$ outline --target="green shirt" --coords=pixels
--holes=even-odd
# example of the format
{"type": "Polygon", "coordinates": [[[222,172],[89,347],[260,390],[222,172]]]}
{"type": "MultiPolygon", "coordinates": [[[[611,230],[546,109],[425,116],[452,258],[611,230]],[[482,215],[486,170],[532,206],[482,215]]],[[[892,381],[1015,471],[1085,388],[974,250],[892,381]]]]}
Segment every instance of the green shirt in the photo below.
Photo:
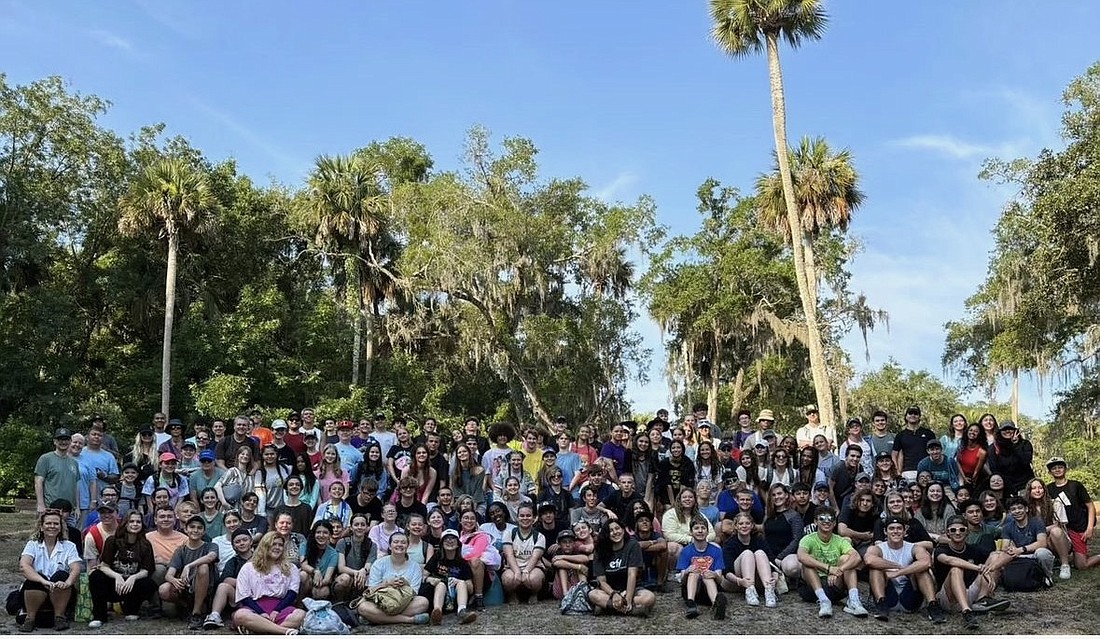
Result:
{"type": "MultiPolygon", "coordinates": [[[[78,485],[80,478],[80,471],[76,460],[69,456],[59,456],[54,450],[40,456],[35,466],[34,475],[44,477],[43,497],[46,508],[55,500],[61,498],[72,501],[76,498],[78,485]]],[[[74,507],[79,507],[79,502],[73,501],[74,507]]]]}
{"type": "MultiPolygon", "coordinates": [[[[834,533],[826,544],[817,532],[804,536],[799,543],[799,548],[804,549],[813,557],[830,567],[837,566],[844,555],[854,549],[848,539],[834,533]]],[[[819,570],[819,574],[823,576],[827,573],[819,570]]]]}

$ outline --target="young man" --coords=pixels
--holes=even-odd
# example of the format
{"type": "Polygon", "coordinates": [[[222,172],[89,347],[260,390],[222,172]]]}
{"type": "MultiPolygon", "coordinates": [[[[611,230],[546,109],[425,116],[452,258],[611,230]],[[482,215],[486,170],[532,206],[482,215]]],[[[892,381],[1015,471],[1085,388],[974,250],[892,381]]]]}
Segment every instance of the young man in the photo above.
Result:
{"type": "Polygon", "coordinates": [[[892,457],[893,444],[895,437],[893,433],[888,432],[887,428],[889,419],[887,413],[881,410],[878,410],[873,413],[872,420],[872,430],[868,438],[871,446],[869,457],[876,458],[879,454],[886,453],[892,457]]]}
{"type": "Polygon", "coordinates": [[[1004,502],[1009,516],[1006,520],[1003,529],[1003,538],[1006,542],[1004,552],[1014,560],[1019,558],[1032,559],[1038,562],[1048,580],[1053,576],[1054,555],[1049,548],[1045,523],[1038,517],[1029,516],[1026,499],[1013,495],[1004,502]]]}
{"type": "Polygon", "coordinates": [[[54,441],[55,449],[40,456],[37,461],[34,470],[34,484],[37,512],[39,516],[47,509],[47,505],[57,499],[72,500],[72,504],[79,504],[79,490],[80,472],[77,461],[68,455],[72,437],[71,431],[66,428],[57,428],[54,433],[54,441]]]}
{"type": "Polygon", "coordinates": [[[211,611],[203,622],[203,629],[209,631],[218,629],[223,626],[222,613],[228,606],[236,601],[236,578],[240,571],[250,560],[252,556],[252,536],[247,530],[239,529],[231,537],[232,546],[235,553],[225,564],[220,575],[211,606],[211,611]]]}
{"type": "Polygon", "coordinates": [[[934,551],[934,574],[940,589],[936,595],[941,608],[962,612],[964,624],[968,629],[977,629],[979,624],[975,613],[1002,610],[1010,606],[1010,602],[991,598],[1001,575],[1000,569],[989,566],[991,553],[980,547],[966,542],[968,527],[965,518],[956,515],[949,518],[946,524],[947,543],[941,543],[934,551]]]}
{"type": "Polygon", "coordinates": [[[171,435],[166,431],[167,421],[167,417],[164,413],[158,412],[154,414],[152,419],[153,423],[154,443],[158,448],[170,439],[171,435]]]}
{"type": "Polygon", "coordinates": [[[948,493],[948,499],[953,499],[955,490],[959,488],[961,469],[956,459],[949,459],[945,456],[942,443],[937,439],[930,439],[926,444],[926,457],[917,464],[918,473],[926,471],[930,473],[934,480],[943,484],[948,493]]]}
{"type": "Polygon", "coordinates": [[[865,472],[862,467],[863,450],[859,444],[850,444],[845,448],[844,457],[844,463],[834,466],[828,480],[832,503],[840,505],[844,503],[844,499],[855,491],[857,476],[865,472]]]}
{"type": "Polygon", "coordinates": [[[799,448],[807,446],[812,446],[814,437],[819,434],[825,436],[831,446],[834,442],[835,436],[831,440],[825,428],[820,423],[820,419],[818,410],[816,406],[811,404],[806,407],[805,412],[807,422],[796,431],[796,438],[799,448]]]}
{"type": "Polygon", "coordinates": [[[870,439],[864,435],[862,421],[857,417],[853,417],[848,420],[846,425],[847,435],[845,439],[841,442],[838,450],[838,454],[841,458],[845,458],[848,447],[852,445],[858,445],[861,449],[863,453],[861,459],[861,470],[869,475],[874,473],[874,453],[873,455],[870,439]]]}
{"type": "Polygon", "coordinates": [[[212,543],[203,541],[206,527],[202,516],[196,515],[188,519],[185,526],[187,541],[175,550],[168,566],[164,583],[160,585],[158,592],[162,602],[178,602],[185,605],[189,601],[192,607],[188,622],[188,630],[199,630],[203,628],[204,617],[203,612],[218,557],[217,547],[212,543]]]}
{"type": "Polygon", "coordinates": [[[892,450],[895,464],[905,480],[912,482],[916,480],[918,463],[927,455],[927,442],[936,438],[935,434],[929,429],[921,425],[921,409],[917,406],[912,406],[907,409],[905,416],[905,428],[895,436],[892,450]]]}
{"type": "Polygon", "coordinates": [[[603,504],[616,515],[617,520],[626,524],[632,520],[633,507],[635,502],[644,502],[644,496],[637,491],[635,479],[632,473],[627,472],[620,475],[618,484],[619,488],[613,491],[603,504]]]}
{"type": "Polygon", "coordinates": [[[300,431],[304,440],[305,436],[311,433],[315,434],[320,442],[323,433],[317,426],[316,422],[315,409],[311,407],[304,407],[301,411],[301,424],[300,431]]]}
{"type": "Polygon", "coordinates": [[[373,416],[373,430],[369,436],[379,443],[384,460],[389,456],[390,449],[397,443],[397,436],[394,431],[389,430],[385,414],[380,412],[373,416]]]}
{"type": "Polygon", "coordinates": [[[661,533],[655,531],[653,514],[647,509],[638,512],[633,518],[634,524],[634,532],[633,537],[642,550],[643,556],[644,571],[639,579],[639,587],[650,589],[660,592],[667,592],[666,582],[668,574],[668,551],[667,542],[661,533]]]}
{"type": "Polygon", "coordinates": [[[253,463],[260,459],[260,449],[256,441],[249,436],[251,423],[245,415],[237,415],[233,421],[233,433],[217,444],[215,449],[216,459],[216,465],[224,471],[237,465],[236,457],[239,449],[246,446],[251,449],[253,463]]]}
{"type": "MultiPolygon", "coordinates": [[[[1067,518],[1066,529],[1073,555],[1073,564],[1079,570],[1090,568],[1100,565],[1100,555],[1089,558],[1087,554],[1087,541],[1092,538],[1096,522],[1095,507],[1087,490],[1079,481],[1067,479],[1068,465],[1062,457],[1052,457],[1047,463],[1047,468],[1054,480],[1047,485],[1047,493],[1052,501],[1056,500],[1063,504],[1067,518]]],[[[1068,564],[1063,561],[1059,577],[1064,580],[1070,578],[1070,569],[1068,564]]]]}
{"type": "Polygon", "coordinates": [[[276,447],[277,461],[278,464],[293,469],[295,466],[296,453],[286,440],[289,428],[287,422],[281,419],[275,419],[272,423],[272,429],[273,435],[272,444],[276,447]]]}
{"type": "Polygon", "coordinates": [[[889,621],[889,611],[917,612],[923,604],[927,604],[926,614],[933,623],[938,624],[946,622],[946,615],[936,598],[935,584],[931,576],[932,558],[929,550],[905,540],[907,524],[902,518],[891,516],[884,521],[886,540],[877,542],[869,548],[864,558],[869,571],[870,592],[875,600],[873,617],[882,621],[889,621]]]}
{"type": "Polygon", "coordinates": [[[605,464],[612,482],[616,481],[617,477],[628,470],[630,463],[630,452],[626,445],[626,443],[637,424],[633,421],[627,420],[620,423],[613,427],[610,440],[601,447],[600,457],[611,461],[610,465],[605,464]]]}
{"type": "Polygon", "coordinates": [[[190,500],[196,503],[200,503],[199,497],[205,488],[212,487],[224,476],[227,471],[217,467],[215,453],[207,448],[198,454],[199,470],[191,474],[188,478],[190,500]]]}
{"type": "Polygon", "coordinates": [[[742,409],[736,413],[735,420],[739,429],[734,435],[732,441],[734,448],[741,449],[746,442],[754,433],[750,412],[742,409]]]}
{"type": "Polygon", "coordinates": [[[146,537],[152,546],[156,565],[156,569],[151,577],[158,586],[164,583],[168,568],[176,549],[182,546],[188,539],[187,535],[176,530],[176,515],[174,509],[169,506],[160,506],[154,514],[155,529],[146,533],[146,537]]]}
{"type": "Polygon", "coordinates": [[[716,423],[709,421],[709,407],[707,403],[703,402],[693,403],[692,412],[696,421],[697,426],[706,425],[710,427],[712,437],[715,442],[720,441],[722,437],[722,433],[720,427],[716,423]]]}
{"type": "Polygon", "coordinates": [[[523,463],[523,469],[533,478],[537,478],[544,465],[544,457],[543,452],[539,447],[539,430],[533,427],[529,427],[524,430],[520,450],[524,454],[523,463]]]}
{"type": "Polygon", "coordinates": [[[264,425],[264,416],[261,410],[255,409],[248,413],[251,424],[251,429],[250,436],[257,440],[261,448],[270,444],[273,440],[274,434],[272,430],[264,425]]]}
{"type": "Polygon", "coordinates": [[[353,478],[359,465],[363,460],[363,453],[350,443],[354,430],[354,423],[349,420],[344,420],[339,422],[337,431],[338,441],[335,446],[340,458],[341,466],[346,476],[350,478],[353,478]]]}
{"type": "Polygon", "coordinates": [[[862,604],[857,586],[858,570],[863,562],[847,538],[833,533],[836,526],[836,511],[831,508],[819,508],[816,512],[814,522],[818,530],[801,538],[798,548],[798,558],[803,567],[799,593],[805,602],[819,602],[819,617],[828,618],[833,616],[833,603],[848,598],[843,611],[857,617],[865,617],[869,614],[862,604]]]}
{"type": "Polygon", "coordinates": [[[287,444],[297,455],[305,450],[304,434],[301,429],[301,415],[296,411],[290,413],[287,419],[288,429],[284,439],[287,444]]]}
{"type": "Polygon", "coordinates": [[[698,603],[713,603],[712,615],[715,620],[725,619],[728,597],[719,591],[719,584],[722,573],[725,569],[722,550],[717,544],[707,541],[710,526],[704,518],[696,516],[690,522],[691,535],[693,542],[682,549],[679,555],[676,567],[681,585],[681,593],[686,605],[685,618],[693,619],[699,616],[698,603]]]}
{"type": "MultiPolygon", "coordinates": [[[[89,524],[83,533],[83,555],[88,571],[95,569],[99,562],[99,558],[103,551],[105,540],[117,532],[119,521],[117,514],[117,506],[111,502],[104,502],[94,511],[97,515],[97,521],[89,524]]],[[[79,545],[81,542],[79,538],[70,540],[79,545]]],[[[113,486],[109,490],[115,490],[113,486]]]]}

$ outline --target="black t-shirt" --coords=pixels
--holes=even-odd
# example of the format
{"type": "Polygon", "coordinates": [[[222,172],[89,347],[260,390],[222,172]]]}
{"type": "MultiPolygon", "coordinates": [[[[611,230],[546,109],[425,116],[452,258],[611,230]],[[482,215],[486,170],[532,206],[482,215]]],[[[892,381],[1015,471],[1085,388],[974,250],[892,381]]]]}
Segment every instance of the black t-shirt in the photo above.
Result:
{"type": "Polygon", "coordinates": [[[349,502],[353,514],[366,514],[369,522],[377,521],[381,521],[382,517],[381,513],[383,504],[378,498],[372,498],[366,505],[360,504],[358,495],[349,502]]]}
{"type": "Polygon", "coordinates": [[[313,509],[307,504],[300,502],[297,506],[280,505],[275,511],[275,516],[272,521],[276,519],[278,514],[285,513],[291,514],[293,521],[292,531],[304,535],[308,536],[313,522],[313,509]]]}
{"type": "Polygon", "coordinates": [[[848,528],[855,532],[866,533],[872,533],[878,518],[877,514],[873,511],[865,513],[856,511],[855,509],[849,508],[843,511],[839,518],[838,523],[846,524],[848,528]]]}
{"type": "Polygon", "coordinates": [[[593,564],[593,577],[605,576],[608,583],[614,590],[624,590],[627,586],[629,568],[635,567],[640,569],[644,568],[643,558],[641,548],[634,539],[626,539],[622,548],[611,553],[606,562],[601,559],[598,552],[593,564]]]}
{"type": "Polygon", "coordinates": [[[1087,529],[1088,515],[1087,507],[1091,500],[1087,490],[1080,482],[1073,480],[1068,480],[1065,486],[1059,487],[1053,482],[1047,485],[1047,491],[1052,501],[1059,500],[1064,504],[1068,521],[1066,527],[1075,532],[1083,532],[1087,529]]]}
{"type": "Polygon", "coordinates": [[[535,529],[543,535],[548,548],[557,543],[557,537],[560,532],[570,528],[567,517],[564,521],[561,517],[555,517],[555,524],[553,528],[547,528],[540,518],[536,524],[535,529]]]}
{"type": "Polygon", "coordinates": [[[385,458],[394,460],[394,470],[397,477],[401,476],[401,468],[411,461],[414,448],[412,444],[404,448],[400,443],[395,443],[388,452],[385,458]]]}
{"type": "Polygon", "coordinates": [[[451,577],[463,580],[471,580],[473,577],[471,568],[467,560],[462,558],[460,554],[453,559],[445,559],[442,552],[437,552],[427,563],[425,569],[430,576],[436,577],[444,581],[451,577]]]}
{"type": "Polygon", "coordinates": [[[736,559],[746,550],[754,551],[763,549],[767,555],[766,543],[761,535],[752,534],[748,544],[742,543],[736,534],[725,541],[722,548],[725,573],[733,573],[736,559]]]}
{"type": "Polygon", "coordinates": [[[636,489],[629,497],[623,497],[621,490],[616,490],[605,500],[604,504],[608,509],[615,513],[620,522],[627,522],[631,519],[630,515],[635,502],[644,501],[643,496],[639,494],[636,489]]]}
{"type": "Polygon", "coordinates": [[[837,499],[843,501],[845,497],[849,496],[855,492],[855,478],[863,470],[858,466],[854,469],[849,469],[846,463],[836,464],[829,477],[834,481],[834,491],[837,499]]]}
{"type": "Polygon", "coordinates": [[[223,568],[219,578],[219,583],[231,578],[236,579],[240,571],[250,560],[236,554],[228,560],[223,568]]]}
{"type": "MultiPolygon", "coordinates": [[[[937,545],[934,551],[934,574],[938,584],[944,584],[951,567],[939,561],[939,557],[944,556],[956,557],[977,565],[984,564],[990,553],[986,550],[974,545],[966,544],[963,549],[958,551],[951,548],[948,543],[937,545]]],[[[964,581],[968,586],[978,575],[978,571],[963,570],[964,581]]]]}
{"type": "Polygon", "coordinates": [[[426,522],[427,516],[427,509],[425,503],[418,501],[413,501],[411,505],[404,507],[399,499],[395,505],[397,512],[397,522],[400,527],[405,527],[409,515],[414,514],[419,514],[423,516],[426,522]]]}
{"type": "Polygon", "coordinates": [[[903,466],[900,471],[915,471],[920,460],[927,456],[927,441],[937,438],[931,429],[922,426],[914,431],[907,428],[900,431],[894,438],[893,450],[903,452],[903,466]]]}
{"type": "MultiPolygon", "coordinates": [[[[801,538],[802,526],[798,526],[797,531],[792,530],[792,524],[786,511],[764,520],[763,525],[763,536],[765,543],[765,551],[769,558],[774,559],[778,557],[780,552],[786,549],[795,539],[796,534],[801,538]]],[[[789,515],[796,521],[801,521],[801,517],[796,514],[789,515]]]]}

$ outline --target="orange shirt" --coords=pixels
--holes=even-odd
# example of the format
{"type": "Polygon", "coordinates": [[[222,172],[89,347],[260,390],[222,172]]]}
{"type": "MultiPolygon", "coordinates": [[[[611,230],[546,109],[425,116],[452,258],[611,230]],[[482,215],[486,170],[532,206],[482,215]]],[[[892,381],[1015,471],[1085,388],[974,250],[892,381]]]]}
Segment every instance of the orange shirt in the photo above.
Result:
{"type": "Polygon", "coordinates": [[[163,535],[158,531],[154,530],[145,534],[153,549],[155,563],[168,565],[176,549],[187,542],[187,535],[178,531],[173,531],[167,535],[163,535]]]}
{"type": "Polygon", "coordinates": [[[263,426],[252,429],[251,436],[259,441],[259,447],[262,451],[263,447],[273,443],[274,434],[272,430],[263,426]]]}

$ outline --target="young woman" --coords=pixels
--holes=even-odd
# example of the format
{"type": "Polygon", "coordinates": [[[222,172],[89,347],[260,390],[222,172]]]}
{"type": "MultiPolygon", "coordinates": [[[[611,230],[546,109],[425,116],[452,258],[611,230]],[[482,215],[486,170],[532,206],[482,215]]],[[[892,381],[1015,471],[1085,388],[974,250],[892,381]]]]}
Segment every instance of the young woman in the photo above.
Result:
{"type": "Polygon", "coordinates": [[[386,556],[389,552],[388,540],[395,533],[405,531],[397,525],[397,510],[395,505],[387,503],[382,507],[382,522],[371,528],[368,534],[376,549],[377,556],[386,556]]]}
{"type": "Polygon", "coordinates": [[[357,476],[360,483],[370,476],[377,482],[377,495],[380,500],[387,500],[395,488],[386,468],[380,444],[370,439],[363,460],[359,465],[357,476]]]}
{"type": "Polygon", "coordinates": [[[959,466],[961,485],[973,487],[980,485],[987,452],[987,446],[980,424],[970,424],[965,432],[963,440],[958,447],[955,454],[955,458],[959,466]]]}
{"type": "Polygon", "coordinates": [[[541,489],[537,499],[538,503],[548,502],[554,505],[555,510],[560,518],[567,515],[575,505],[572,493],[564,486],[564,472],[559,468],[555,466],[544,468],[544,476],[546,483],[541,489]]]}
{"type": "Polygon", "coordinates": [[[506,494],[506,482],[508,478],[515,478],[518,483],[520,495],[529,496],[535,494],[535,483],[532,477],[523,467],[524,454],[516,449],[507,454],[507,462],[503,464],[501,470],[493,479],[493,497],[495,501],[504,501],[506,494]]]}
{"type": "Polygon", "coordinates": [[[296,635],[305,617],[305,611],[294,607],[294,603],[298,596],[301,580],[299,569],[290,562],[285,551],[286,541],[275,531],[264,534],[257,545],[252,560],[243,567],[237,577],[236,602],[239,607],[233,614],[233,620],[236,625],[256,634],[296,635]]]}
{"type": "Polygon", "coordinates": [[[792,461],[792,466],[794,461],[798,459],[799,448],[795,437],[786,434],[778,443],[777,450],[782,449],[788,453],[788,459],[792,461]]]}
{"type": "Polygon", "coordinates": [[[690,420],[685,418],[681,428],[683,435],[682,442],[685,448],[684,455],[694,462],[697,455],[697,446],[698,442],[695,430],[695,422],[693,416],[690,420]]]}
{"type": "Polygon", "coordinates": [[[735,534],[723,543],[723,561],[725,568],[721,585],[728,590],[744,589],[744,595],[747,606],[756,606],[760,604],[759,592],[757,588],[758,581],[763,586],[766,607],[772,608],[777,606],[776,587],[777,577],[773,571],[766,552],[767,545],[763,537],[755,532],[755,523],[748,513],[738,513],[734,518],[733,522],[735,534]]]}
{"type": "Polygon", "coordinates": [[[531,499],[526,494],[521,492],[521,480],[513,475],[506,478],[503,482],[503,490],[501,494],[494,503],[498,503],[503,504],[507,508],[512,519],[516,519],[518,515],[518,511],[520,507],[531,503],[531,499]]]}
{"type": "Polygon", "coordinates": [[[881,479],[885,484],[888,490],[900,488],[902,477],[900,472],[895,465],[893,460],[889,453],[884,451],[879,453],[875,457],[874,472],[872,476],[872,482],[876,479],[881,479]]]}
{"type": "Polygon", "coordinates": [[[451,470],[450,485],[457,499],[464,495],[471,497],[480,514],[484,514],[485,504],[485,470],[477,461],[469,446],[460,443],[454,450],[455,462],[451,470]]]}
{"type": "MultiPolygon", "coordinates": [[[[763,484],[759,463],[760,458],[756,455],[755,449],[743,451],[735,472],[738,480],[748,488],[760,494],[766,494],[766,488],[763,484]]],[[[762,450],[767,451],[767,446],[759,446],[762,450]]]]}
{"type": "Polygon", "coordinates": [[[799,450],[796,458],[798,462],[796,469],[796,483],[803,483],[811,487],[816,485],[821,482],[827,482],[826,478],[823,472],[818,469],[818,456],[816,451],[811,447],[804,447],[799,450]]]}
{"type": "Polygon", "coordinates": [[[713,444],[709,441],[703,441],[698,444],[696,453],[695,466],[696,471],[695,476],[697,487],[700,480],[720,481],[723,469],[719,461],[713,444]]]}
{"type": "Polygon", "coordinates": [[[499,553],[492,543],[490,534],[480,530],[476,511],[470,510],[462,510],[459,520],[459,533],[462,546],[462,556],[468,560],[471,565],[474,601],[473,606],[478,609],[484,609],[484,603],[483,596],[485,583],[491,571],[495,571],[500,567],[501,557],[499,553]]]}
{"type": "Polygon", "coordinates": [[[421,566],[409,560],[407,553],[408,545],[408,536],[403,532],[398,531],[392,534],[386,542],[390,553],[373,563],[369,572],[368,587],[366,594],[357,608],[358,613],[375,625],[406,624],[412,623],[420,625],[427,625],[431,620],[427,613],[430,603],[425,597],[417,595],[412,598],[404,609],[393,614],[385,612],[372,601],[369,595],[381,588],[409,586],[414,593],[419,591],[423,580],[423,570],[421,566]]]}
{"type": "Polygon", "coordinates": [[[791,495],[789,489],[780,483],[771,487],[769,491],[765,517],[762,527],[766,554],[782,571],[777,577],[777,590],[779,595],[786,591],[786,578],[796,579],[801,573],[801,565],[797,557],[798,543],[803,535],[804,523],[800,514],[790,506],[791,495]]]}
{"type": "Polygon", "coordinates": [[[519,507],[517,515],[517,525],[508,536],[504,538],[503,547],[504,569],[502,573],[502,584],[504,591],[512,603],[518,602],[521,593],[529,597],[529,603],[535,603],[545,581],[545,574],[540,563],[547,546],[544,536],[534,528],[536,517],[534,508],[528,503],[519,507]]]}
{"type": "Polygon", "coordinates": [[[653,508],[654,492],[658,463],[658,457],[650,438],[646,433],[639,433],[634,438],[634,445],[631,456],[631,470],[636,482],[636,487],[646,504],[653,508]]]}
{"type": "Polygon", "coordinates": [[[159,458],[160,462],[158,472],[147,479],[143,487],[143,494],[148,497],[147,507],[152,508],[152,495],[157,488],[167,488],[169,492],[169,505],[174,507],[178,503],[186,500],[189,495],[189,486],[186,478],[177,472],[178,461],[173,453],[162,453],[159,458]]]}
{"type": "Polygon", "coordinates": [[[987,529],[994,528],[1003,529],[1006,518],[1006,514],[1001,501],[992,491],[984,491],[978,495],[978,500],[982,507],[983,523],[987,529]]]}
{"type": "Polygon", "coordinates": [[[592,445],[594,437],[594,432],[593,428],[590,424],[586,424],[579,427],[577,434],[576,441],[570,446],[570,451],[576,453],[580,456],[582,461],[579,467],[586,468],[595,463],[599,456],[599,451],[592,445]]]}
{"type": "Polygon", "coordinates": [[[1005,493],[1005,482],[1003,476],[997,473],[994,473],[989,476],[987,484],[987,490],[981,492],[991,492],[999,502],[1003,502],[1006,496],[1005,493]]]}
{"type": "Polygon", "coordinates": [[[412,477],[418,481],[418,488],[416,492],[417,501],[427,502],[429,496],[433,495],[438,478],[437,471],[429,462],[430,453],[425,445],[417,445],[414,449],[410,462],[401,472],[399,478],[412,477]]]}
{"type": "Polygon", "coordinates": [[[333,526],[327,521],[318,521],[313,524],[310,534],[305,542],[299,550],[301,559],[300,567],[301,573],[300,594],[304,597],[312,597],[316,599],[329,599],[339,563],[339,554],[330,544],[333,537],[333,526]]]}
{"type": "Polygon", "coordinates": [[[690,526],[693,519],[697,518],[707,522],[709,528],[706,540],[713,541],[716,536],[714,528],[699,511],[695,492],[692,488],[684,487],[680,492],[675,502],[675,506],[666,511],[661,520],[663,534],[668,543],[668,549],[670,565],[675,566],[680,553],[685,546],[693,543],[690,526]]]}
{"type": "Polygon", "coordinates": [[[914,519],[922,524],[934,544],[946,541],[946,520],[956,514],[956,510],[947,498],[943,485],[938,482],[932,482],[927,488],[919,509],[914,515],[914,519]]]}
{"type": "Polygon", "coordinates": [[[457,530],[458,526],[458,512],[453,513],[455,517],[453,525],[448,525],[446,517],[438,506],[431,509],[426,520],[427,527],[423,537],[434,549],[437,554],[441,548],[442,533],[449,528],[457,530]]]}
{"type": "Polygon", "coordinates": [[[370,566],[377,557],[376,547],[368,536],[370,523],[366,514],[358,513],[352,516],[350,527],[351,534],[338,542],[336,547],[338,554],[337,576],[333,585],[333,589],[336,601],[347,601],[363,591],[368,582],[370,566]]]}
{"type": "Polygon", "coordinates": [[[315,509],[320,500],[320,487],[308,453],[303,451],[297,454],[295,458],[295,464],[294,473],[301,478],[303,485],[303,491],[300,497],[302,502],[315,509]]]}
{"type": "Polygon", "coordinates": [[[777,485],[791,486],[796,482],[797,474],[792,465],[792,459],[786,449],[782,448],[777,448],[771,455],[771,462],[765,473],[765,491],[777,485]]]}
{"type": "Polygon", "coordinates": [[[987,447],[995,443],[999,426],[996,417],[989,413],[981,415],[978,421],[985,441],[985,446],[987,447]]]}
{"type": "Polygon", "coordinates": [[[657,495],[657,501],[661,508],[666,508],[676,502],[676,498],[684,487],[693,487],[695,482],[695,467],[693,462],[686,456],[684,442],[674,439],[669,446],[669,456],[659,463],[656,483],[657,495]]]}
{"type": "Polygon", "coordinates": [[[954,459],[958,450],[962,444],[966,437],[966,432],[968,428],[968,423],[965,416],[957,413],[951,416],[947,433],[938,438],[943,447],[944,455],[947,459],[954,459]]]}
{"type": "Polygon", "coordinates": [[[140,513],[131,510],[117,533],[106,539],[98,568],[89,574],[89,588],[92,599],[92,619],[88,628],[100,628],[107,620],[108,605],[113,602],[121,602],[122,611],[127,620],[137,620],[141,603],[153,595],[157,588],[151,577],[155,569],[153,550],[143,531],[143,524],[140,513]]]}
{"type": "Polygon", "coordinates": [[[156,528],[155,519],[155,514],[158,509],[165,507],[171,507],[169,502],[170,498],[168,489],[164,488],[159,488],[154,491],[152,498],[153,505],[151,511],[146,514],[143,522],[146,530],[151,530],[156,528]]]}
{"type": "Polygon", "coordinates": [[[244,494],[253,492],[253,464],[251,448],[247,446],[241,446],[237,451],[234,465],[213,485],[224,510],[231,510],[237,508],[244,494]]]}
{"type": "Polygon", "coordinates": [[[1065,567],[1060,574],[1062,579],[1068,578],[1072,559],[1071,542],[1067,534],[1066,527],[1068,520],[1064,505],[1061,501],[1051,500],[1041,479],[1033,478],[1026,484],[1024,497],[1027,501],[1029,516],[1040,518],[1044,523],[1052,551],[1058,555],[1061,565],[1065,567]]]}
{"type": "Polygon", "coordinates": [[[346,488],[350,479],[343,469],[338,449],[334,444],[328,444],[323,449],[321,462],[319,466],[317,475],[320,486],[319,499],[321,503],[329,500],[329,492],[332,485],[338,482],[346,488]]]}
{"type": "Polygon", "coordinates": [[[346,527],[350,522],[352,511],[351,507],[344,499],[346,492],[346,486],[341,481],[334,481],[329,486],[327,500],[319,504],[314,519],[314,523],[324,520],[338,520],[346,527]]]}
{"type": "Polygon", "coordinates": [[[211,541],[218,536],[224,534],[224,516],[221,510],[220,500],[215,489],[211,487],[207,487],[201,493],[199,499],[202,510],[199,513],[206,525],[206,529],[205,540],[211,541]]]}
{"type": "Polygon", "coordinates": [[[240,526],[253,533],[254,539],[258,541],[261,536],[268,531],[269,526],[269,522],[267,518],[258,516],[256,511],[259,503],[259,496],[252,492],[248,492],[241,497],[239,502],[240,526]]]}
{"type": "Polygon", "coordinates": [[[407,553],[410,560],[424,567],[434,552],[434,548],[426,537],[427,527],[425,518],[419,514],[410,514],[406,523],[406,532],[409,540],[407,553]]]}
{"type": "Polygon", "coordinates": [[[236,553],[232,543],[233,535],[240,526],[241,520],[239,513],[236,511],[229,511],[224,513],[222,522],[223,524],[224,533],[213,538],[212,541],[217,548],[219,557],[216,570],[220,575],[226,564],[236,553]]]}
{"type": "Polygon", "coordinates": [[[584,520],[597,534],[614,514],[608,509],[599,504],[598,490],[589,484],[583,488],[581,492],[582,505],[573,508],[569,515],[571,524],[584,520]]]}
{"type": "Polygon", "coordinates": [[[479,526],[480,530],[488,533],[492,536],[494,545],[496,546],[498,551],[502,551],[504,538],[510,536],[512,530],[516,526],[512,523],[508,509],[502,504],[494,502],[487,509],[487,521],[479,526]]]}
{"type": "Polygon", "coordinates": [[[654,593],[639,586],[639,581],[644,565],[642,552],[638,542],[627,537],[625,529],[619,521],[611,521],[600,534],[597,544],[592,573],[598,586],[589,592],[589,601],[596,611],[648,617],[656,601],[654,593]]]}
{"type": "Polygon", "coordinates": [[[477,615],[468,609],[469,599],[473,592],[473,573],[469,563],[462,555],[459,534],[454,530],[447,530],[442,535],[440,552],[434,555],[425,567],[426,577],[424,581],[433,588],[432,610],[430,614],[432,623],[437,625],[441,622],[444,608],[448,599],[454,600],[456,607],[456,615],[460,624],[467,624],[476,620],[477,615]]]}
{"type": "Polygon", "coordinates": [[[124,464],[134,464],[138,471],[136,481],[137,486],[142,487],[147,479],[155,474],[158,462],[158,456],[154,433],[150,427],[142,427],[139,431],[129,452],[123,459],[124,464]]]}

